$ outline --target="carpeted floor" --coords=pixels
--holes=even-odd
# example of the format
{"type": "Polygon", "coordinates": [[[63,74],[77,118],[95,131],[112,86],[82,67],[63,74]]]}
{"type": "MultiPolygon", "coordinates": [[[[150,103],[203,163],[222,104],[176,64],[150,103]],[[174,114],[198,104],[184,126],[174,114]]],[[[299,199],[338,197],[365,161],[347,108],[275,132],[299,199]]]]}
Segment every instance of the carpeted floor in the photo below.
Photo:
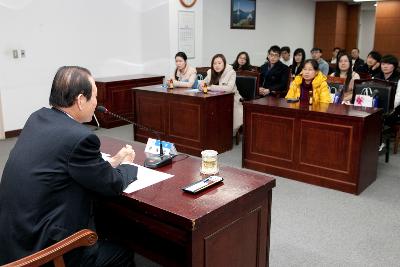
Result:
{"type": "MultiPolygon", "coordinates": [[[[270,261],[270,266],[396,266],[400,266],[400,155],[391,154],[390,163],[384,163],[384,156],[379,157],[378,178],[371,186],[358,196],[310,185],[276,176],[277,185],[273,192],[270,261]]],[[[128,141],[132,140],[132,126],[123,126],[112,129],[100,129],[95,132],[99,135],[104,135],[128,141]]],[[[235,146],[231,151],[224,153],[219,156],[220,163],[241,168],[241,146],[235,146]]],[[[10,150],[15,143],[16,138],[0,141],[0,175],[10,150]]],[[[159,266],[138,255],[136,265],[150,267],[159,266]]]]}

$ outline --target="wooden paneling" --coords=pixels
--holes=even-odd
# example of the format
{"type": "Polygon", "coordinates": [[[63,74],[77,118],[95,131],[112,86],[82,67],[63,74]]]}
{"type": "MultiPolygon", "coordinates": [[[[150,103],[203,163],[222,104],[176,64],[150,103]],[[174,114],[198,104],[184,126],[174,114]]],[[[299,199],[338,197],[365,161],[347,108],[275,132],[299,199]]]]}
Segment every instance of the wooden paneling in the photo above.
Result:
{"type": "Polygon", "coordinates": [[[376,16],[375,39],[374,48],[382,54],[392,54],[399,58],[400,58],[400,45],[399,47],[400,39],[400,1],[382,1],[378,2],[376,10],[376,16]]]}
{"type": "MultiPolygon", "coordinates": [[[[133,97],[132,88],[135,87],[148,85],[161,84],[163,77],[161,76],[155,76],[144,74],[140,75],[132,75],[111,77],[97,78],[95,79],[98,90],[98,104],[103,105],[112,112],[127,118],[132,121],[134,117],[133,110],[134,110],[133,105],[134,102],[133,97]]],[[[96,112],[96,115],[102,128],[111,128],[127,124],[128,123],[108,115],[96,112]]],[[[95,124],[94,120],[91,124],[95,124]]]]}
{"type": "Polygon", "coordinates": [[[184,103],[178,102],[173,100],[169,102],[169,136],[176,138],[181,138],[186,139],[197,142],[200,142],[200,138],[201,134],[200,131],[203,127],[200,114],[201,110],[200,104],[184,103]],[[190,122],[190,125],[187,123],[190,122]]]}
{"type": "Polygon", "coordinates": [[[380,130],[383,111],[350,106],[318,103],[311,106],[298,103],[288,103],[283,99],[267,98],[249,101],[244,103],[244,137],[243,166],[256,170],[350,193],[359,194],[376,179],[378,156],[378,148],[380,141],[380,130]],[[294,151],[290,161],[285,159],[287,151],[294,151]]]}
{"type": "MultiPolygon", "coordinates": [[[[204,94],[200,92],[195,92],[182,88],[176,88],[172,90],[168,90],[157,86],[150,86],[146,87],[140,87],[133,89],[135,101],[135,121],[145,126],[162,132],[161,139],[174,143],[179,152],[200,156],[201,151],[207,149],[212,149],[222,153],[232,148],[233,116],[233,94],[224,92],[213,92],[209,94],[204,94]]],[[[147,142],[148,137],[156,137],[152,132],[135,127],[134,140],[142,142],[147,142]]]]}
{"type": "Polygon", "coordinates": [[[360,5],[348,5],[347,3],[339,1],[331,1],[327,2],[316,2],[315,20],[314,41],[314,46],[321,48],[324,52],[323,57],[327,60],[331,61],[331,52],[335,46],[336,47],[344,48],[350,52],[352,48],[357,46],[358,36],[359,19],[360,5]]]}
{"type": "Polygon", "coordinates": [[[262,226],[260,225],[261,219],[261,209],[256,209],[242,218],[233,222],[233,223],[217,231],[206,237],[204,241],[205,251],[205,266],[259,266],[258,260],[260,256],[259,253],[259,247],[263,247],[258,237],[258,233],[262,226]],[[243,249],[235,245],[239,243],[246,249],[243,249]]]}
{"type": "Polygon", "coordinates": [[[300,165],[306,165],[318,169],[326,169],[341,172],[348,174],[350,169],[350,160],[353,135],[352,134],[352,127],[344,125],[340,125],[328,123],[323,123],[315,121],[301,120],[300,133],[300,137],[299,144],[300,142],[299,161],[300,165]],[[327,141],[325,142],[321,142],[321,138],[327,141]]]}
{"type": "Polygon", "coordinates": [[[349,53],[354,48],[358,46],[358,39],[359,23],[361,6],[358,4],[354,5],[348,5],[347,23],[346,42],[345,48],[349,53]]]}
{"type": "Polygon", "coordinates": [[[293,160],[293,143],[294,119],[285,117],[267,115],[253,112],[251,120],[252,122],[251,127],[252,143],[251,149],[252,153],[262,155],[270,158],[291,161],[293,160]]]}

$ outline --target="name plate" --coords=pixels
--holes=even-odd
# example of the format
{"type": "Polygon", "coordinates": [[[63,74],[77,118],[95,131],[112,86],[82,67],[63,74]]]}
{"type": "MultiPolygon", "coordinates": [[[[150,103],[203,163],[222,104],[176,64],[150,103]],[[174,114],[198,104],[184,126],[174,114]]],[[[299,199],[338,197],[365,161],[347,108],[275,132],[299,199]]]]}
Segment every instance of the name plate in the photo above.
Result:
{"type": "MultiPolygon", "coordinates": [[[[152,139],[153,138],[148,138],[148,139],[145,150],[146,153],[154,154],[158,154],[157,155],[160,153],[160,140],[152,139]]],[[[163,141],[162,142],[163,153],[166,155],[177,155],[177,151],[174,144],[169,142],[163,141]]]]}

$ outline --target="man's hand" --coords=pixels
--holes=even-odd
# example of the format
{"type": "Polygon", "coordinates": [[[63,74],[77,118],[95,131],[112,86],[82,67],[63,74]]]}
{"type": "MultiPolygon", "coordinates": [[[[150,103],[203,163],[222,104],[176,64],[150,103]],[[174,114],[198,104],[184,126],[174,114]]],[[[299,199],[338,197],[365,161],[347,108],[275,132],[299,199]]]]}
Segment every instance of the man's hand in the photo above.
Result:
{"type": "Polygon", "coordinates": [[[116,155],[112,157],[108,160],[109,162],[114,168],[121,164],[123,162],[127,162],[132,163],[135,157],[135,153],[131,146],[129,145],[127,145],[121,149],[116,155]]]}

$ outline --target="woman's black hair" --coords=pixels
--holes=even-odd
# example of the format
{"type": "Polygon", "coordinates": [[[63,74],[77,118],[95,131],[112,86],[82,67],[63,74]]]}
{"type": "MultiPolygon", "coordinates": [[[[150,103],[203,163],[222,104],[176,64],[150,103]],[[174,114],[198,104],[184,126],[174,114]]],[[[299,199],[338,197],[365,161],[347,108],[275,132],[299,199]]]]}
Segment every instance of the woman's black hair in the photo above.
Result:
{"type": "Polygon", "coordinates": [[[219,80],[226,67],[226,59],[224,55],[222,54],[217,54],[213,56],[211,63],[211,72],[210,85],[215,85],[219,84],[219,80]],[[214,61],[217,58],[221,58],[224,64],[224,68],[221,72],[217,73],[214,69],[213,67],[214,61]]]}
{"type": "Polygon", "coordinates": [[[398,70],[397,69],[399,64],[398,60],[394,55],[388,54],[389,55],[385,55],[382,57],[380,62],[383,63],[392,64],[394,67],[394,71],[398,70]]]}
{"type": "Polygon", "coordinates": [[[305,54],[305,50],[302,48],[298,48],[294,51],[293,55],[293,59],[291,67],[291,73],[295,75],[298,75],[298,72],[297,74],[295,73],[297,64],[295,60],[295,56],[298,54],[300,54],[302,55],[302,59],[298,68],[297,68],[300,73],[302,69],[303,69],[306,55],[305,54]]]}
{"type": "Polygon", "coordinates": [[[336,77],[340,77],[340,75],[341,71],[339,67],[339,63],[340,59],[344,56],[347,57],[347,58],[349,62],[349,68],[346,73],[345,87],[345,91],[347,91],[349,84],[352,78],[352,72],[353,74],[352,67],[352,59],[350,55],[346,53],[339,53],[337,57],[337,61],[335,70],[334,75],[336,77]]]}
{"type": "MultiPolygon", "coordinates": [[[[179,57],[183,58],[186,63],[187,59],[187,55],[183,52],[178,52],[175,56],[175,60],[178,56],[179,57]]],[[[176,68],[175,71],[174,75],[176,80],[180,79],[179,78],[177,75],[178,68],[176,68]]]]}
{"type": "Polygon", "coordinates": [[[248,53],[244,51],[242,51],[237,55],[236,59],[232,65],[233,68],[236,72],[240,67],[241,69],[242,70],[251,70],[252,67],[250,63],[250,59],[248,53]],[[246,57],[246,63],[241,68],[238,62],[239,57],[244,54],[246,57]]]}
{"type": "Polygon", "coordinates": [[[304,68],[304,66],[308,63],[310,63],[315,71],[318,71],[319,69],[319,63],[314,59],[309,59],[305,60],[303,68],[304,68]]]}
{"type": "Polygon", "coordinates": [[[90,100],[92,96],[92,85],[89,79],[91,75],[90,71],[85,68],[77,66],[64,66],[59,68],[53,80],[49,100],[49,104],[54,107],[71,107],[74,103],[77,97],[81,94],[86,97],[87,100],[90,100]]]}

